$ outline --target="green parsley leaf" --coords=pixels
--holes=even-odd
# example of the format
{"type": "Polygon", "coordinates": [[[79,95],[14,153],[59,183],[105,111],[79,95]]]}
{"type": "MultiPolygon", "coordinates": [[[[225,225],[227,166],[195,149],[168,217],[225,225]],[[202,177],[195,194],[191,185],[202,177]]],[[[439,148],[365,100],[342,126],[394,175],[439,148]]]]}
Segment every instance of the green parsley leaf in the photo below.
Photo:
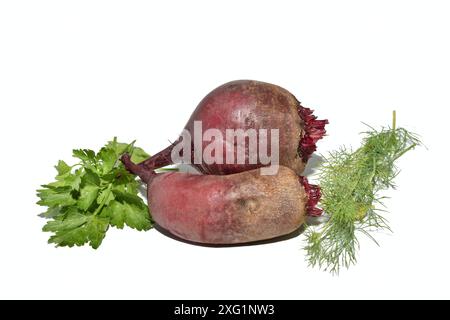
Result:
{"type": "Polygon", "coordinates": [[[59,246],[80,246],[88,243],[95,249],[99,247],[103,240],[106,232],[109,226],[109,219],[95,216],[87,216],[73,210],[64,217],[60,217],[48,222],[43,228],[43,232],[54,232],[56,235],[51,236],[48,243],[53,243],[59,246]]]}
{"type": "Polygon", "coordinates": [[[83,180],[82,180],[84,184],[89,184],[93,185],[100,186],[100,178],[98,174],[92,170],[88,168],[85,169],[85,173],[83,176],[83,180]]]}
{"type": "Polygon", "coordinates": [[[105,206],[107,206],[110,202],[114,200],[115,198],[114,194],[108,189],[101,191],[97,198],[97,203],[100,204],[104,203],[105,206]]]}
{"type": "Polygon", "coordinates": [[[49,219],[42,231],[53,233],[48,242],[59,246],[79,246],[88,244],[96,250],[101,244],[110,225],[122,229],[125,225],[138,230],[147,230],[152,227],[152,223],[147,206],[139,195],[139,183],[135,176],[129,173],[120,161],[120,157],[125,151],[134,155],[134,161],[141,161],[147,158],[148,154],[140,148],[134,147],[134,142],[130,144],[120,143],[115,137],[96,153],[89,149],[73,149],[73,156],[81,161],[72,166],[61,160],[56,166],[57,174],[54,181],[42,186],[37,192],[38,204],[48,209],[39,216],[49,219]]]}
{"type": "Polygon", "coordinates": [[[40,199],[37,203],[42,206],[54,207],[55,206],[70,206],[76,203],[76,201],[72,196],[70,187],[55,187],[48,185],[43,185],[43,189],[37,190],[37,194],[40,199]]]}
{"type": "Polygon", "coordinates": [[[98,187],[94,185],[86,185],[81,189],[79,198],[77,202],[78,207],[83,210],[86,211],[92,204],[96,199],[98,195],[99,191],[98,187]]]}
{"type": "Polygon", "coordinates": [[[73,156],[77,158],[78,158],[84,162],[93,163],[95,163],[95,153],[93,150],[87,149],[74,149],[73,152],[73,156]]]}
{"type": "Polygon", "coordinates": [[[109,148],[103,147],[100,151],[97,156],[97,160],[102,162],[102,174],[107,174],[113,169],[115,165],[118,161],[118,156],[114,150],[109,148]]]}
{"type": "Polygon", "coordinates": [[[62,176],[71,171],[71,167],[67,165],[64,161],[60,160],[56,166],[54,167],[56,168],[58,172],[58,176],[62,176]]]}
{"type": "Polygon", "coordinates": [[[49,184],[49,186],[58,187],[69,187],[73,190],[79,190],[80,185],[83,172],[79,169],[74,172],[76,173],[67,172],[62,175],[59,175],[59,174],[55,177],[56,181],[49,184]]]}
{"type": "Polygon", "coordinates": [[[51,236],[48,242],[56,244],[58,246],[67,246],[71,247],[75,245],[79,246],[84,245],[88,241],[86,229],[84,226],[88,220],[88,216],[79,213],[75,210],[71,210],[71,212],[64,216],[60,216],[49,222],[43,227],[43,232],[51,232],[56,233],[52,236],[51,236]]]}
{"type": "Polygon", "coordinates": [[[116,201],[113,201],[103,210],[101,215],[104,217],[110,217],[110,225],[118,228],[119,229],[123,229],[125,224],[124,210],[122,208],[120,203],[116,201]]]}
{"type": "Polygon", "coordinates": [[[152,222],[147,208],[126,203],[121,203],[117,201],[112,201],[108,207],[104,210],[103,214],[111,218],[110,223],[111,225],[121,229],[126,225],[134,229],[141,231],[150,229],[152,226],[152,222]]]}
{"type": "Polygon", "coordinates": [[[121,143],[117,142],[117,137],[113,137],[115,138],[111,141],[109,141],[105,147],[109,149],[113,149],[116,154],[116,155],[120,155],[126,152],[129,152],[130,146],[134,145],[134,142],[130,143],[132,144],[121,143]]]}
{"type": "Polygon", "coordinates": [[[136,206],[128,204],[122,204],[125,212],[124,214],[125,220],[126,225],[131,228],[141,231],[145,230],[149,230],[152,226],[152,222],[151,222],[149,213],[148,208],[140,208],[136,206]]]}
{"type": "Polygon", "coordinates": [[[142,149],[138,147],[134,147],[131,153],[131,161],[133,161],[135,163],[139,163],[149,158],[149,155],[142,149]]]}
{"type": "Polygon", "coordinates": [[[72,210],[68,214],[63,217],[60,217],[52,221],[50,221],[43,227],[43,231],[48,232],[56,232],[69,231],[79,227],[87,222],[88,216],[84,215],[76,210],[72,210]]]}
{"type": "Polygon", "coordinates": [[[140,208],[146,208],[147,206],[143,203],[141,198],[136,194],[120,191],[116,190],[118,189],[113,189],[113,193],[116,199],[121,203],[133,205],[140,208]]]}
{"type": "Polygon", "coordinates": [[[89,220],[86,226],[87,231],[88,239],[92,248],[97,249],[101,244],[105,236],[106,232],[109,227],[109,219],[95,216],[94,216],[89,219],[89,220]]]}
{"type": "Polygon", "coordinates": [[[62,208],[60,207],[49,207],[47,210],[39,215],[40,217],[49,218],[53,218],[61,214],[62,208]]]}

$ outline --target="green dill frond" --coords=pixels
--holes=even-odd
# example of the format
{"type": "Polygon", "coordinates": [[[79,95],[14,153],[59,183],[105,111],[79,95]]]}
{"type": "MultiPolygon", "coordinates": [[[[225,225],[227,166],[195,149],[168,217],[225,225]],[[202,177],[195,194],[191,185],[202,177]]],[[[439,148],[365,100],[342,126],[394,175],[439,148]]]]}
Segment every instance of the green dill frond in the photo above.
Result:
{"type": "Polygon", "coordinates": [[[383,190],[390,188],[395,188],[394,180],[399,171],[394,162],[407,152],[421,144],[417,136],[402,128],[396,128],[396,118],[394,113],[392,127],[383,128],[379,130],[369,127],[369,131],[363,132],[363,138],[361,147],[355,151],[342,147],[336,151],[330,152],[319,171],[318,177],[322,192],[321,206],[330,219],[318,230],[314,231],[310,230],[306,233],[307,239],[307,260],[311,266],[318,266],[333,273],[338,273],[341,267],[347,268],[356,263],[359,246],[358,234],[363,234],[376,242],[372,234],[374,231],[385,230],[391,231],[387,221],[382,215],[384,211],[383,198],[378,194],[383,190]]]}

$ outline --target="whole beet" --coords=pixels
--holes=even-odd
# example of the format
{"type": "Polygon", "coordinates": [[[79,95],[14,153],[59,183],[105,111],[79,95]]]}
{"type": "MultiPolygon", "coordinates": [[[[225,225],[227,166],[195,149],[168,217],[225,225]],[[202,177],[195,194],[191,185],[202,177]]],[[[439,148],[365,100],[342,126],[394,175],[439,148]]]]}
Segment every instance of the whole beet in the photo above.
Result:
{"type": "MultiPolygon", "coordinates": [[[[302,107],[297,99],[288,91],[276,85],[252,80],[240,80],[227,83],[210,92],[198,105],[185,127],[193,137],[194,133],[194,121],[201,121],[203,130],[212,129],[218,129],[225,138],[227,129],[241,129],[245,130],[252,129],[279,129],[279,164],[290,168],[298,174],[302,173],[309,158],[316,149],[316,142],[324,136],[327,120],[317,120],[310,109],[302,107]]],[[[222,175],[236,173],[254,169],[264,166],[259,156],[255,164],[250,164],[249,157],[251,153],[248,142],[245,146],[245,163],[226,163],[225,159],[219,163],[208,164],[204,162],[195,164],[191,158],[191,164],[203,173],[222,175]]],[[[140,164],[148,169],[156,169],[173,163],[171,156],[172,149],[180,140],[140,164]]],[[[235,142],[228,143],[224,141],[222,145],[224,158],[228,150],[235,154],[234,159],[237,159],[235,142]]],[[[203,141],[203,149],[210,143],[203,141]]],[[[270,146],[270,136],[267,144],[270,146]]]]}
{"type": "Polygon", "coordinates": [[[201,175],[175,172],[158,174],[132,163],[127,155],[121,159],[129,171],[140,176],[142,180],[147,182],[147,192],[149,208],[153,219],[157,224],[180,238],[194,242],[212,244],[231,244],[251,242],[273,238],[288,234],[296,230],[304,223],[306,215],[319,209],[312,209],[319,199],[320,194],[316,188],[297,176],[295,172],[286,167],[280,166],[277,174],[269,176],[261,175],[261,168],[231,175],[201,175]]]}

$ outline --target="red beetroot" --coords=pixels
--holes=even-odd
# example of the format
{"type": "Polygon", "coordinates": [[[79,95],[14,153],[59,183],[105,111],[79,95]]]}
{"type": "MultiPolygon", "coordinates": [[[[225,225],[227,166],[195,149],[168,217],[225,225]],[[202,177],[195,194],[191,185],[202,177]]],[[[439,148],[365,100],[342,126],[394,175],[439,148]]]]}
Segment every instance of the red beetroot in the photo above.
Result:
{"type": "Polygon", "coordinates": [[[317,215],[317,211],[311,210],[317,202],[320,195],[317,188],[309,185],[305,179],[299,179],[295,172],[288,168],[281,166],[275,176],[265,176],[260,174],[260,169],[229,175],[202,175],[174,172],[157,174],[153,171],[146,169],[131,162],[128,155],[124,155],[122,159],[127,169],[138,176],[147,183],[149,209],[156,223],[176,236],[193,242],[213,244],[230,244],[250,242],[274,238],[291,233],[300,227],[304,222],[308,211],[317,215]]]}
{"type": "MultiPolygon", "coordinates": [[[[203,130],[214,128],[219,130],[226,137],[225,129],[241,129],[245,130],[252,129],[279,129],[279,164],[290,168],[298,174],[302,173],[307,161],[316,148],[316,142],[324,136],[327,120],[317,120],[310,109],[302,107],[297,99],[288,91],[278,86],[262,82],[247,80],[240,80],[227,83],[215,89],[204,98],[197,107],[185,127],[193,137],[194,121],[202,121],[203,130]]],[[[258,168],[263,166],[259,157],[256,164],[250,164],[249,157],[250,153],[248,142],[245,147],[245,164],[226,164],[225,158],[222,164],[215,163],[207,165],[204,161],[200,164],[193,164],[200,172],[219,175],[236,173],[258,168]]],[[[178,143],[180,139],[172,145],[140,164],[151,170],[172,164],[171,153],[174,145],[178,143]]],[[[234,152],[236,157],[235,143],[227,143],[223,142],[224,158],[228,151],[234,152]]],[[[203,142],[204,149],[209,142],[203,142]]],[[[270,136],[268,145],[270,146],[270,136]]]]}

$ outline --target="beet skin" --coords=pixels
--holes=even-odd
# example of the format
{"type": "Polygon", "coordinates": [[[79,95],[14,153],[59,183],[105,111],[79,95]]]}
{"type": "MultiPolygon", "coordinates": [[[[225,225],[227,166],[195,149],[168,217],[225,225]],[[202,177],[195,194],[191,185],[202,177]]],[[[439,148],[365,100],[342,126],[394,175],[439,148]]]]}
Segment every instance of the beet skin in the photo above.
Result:
{"type": "Polygon", "coordinates": [[[202,175],[174,172],[157,174],[132,163],[127,155],[122,160],[129,171],[140,176],[142,180],[147,181],[148,201],[153,220],[159,225],[173,234],[183,239],[199,243],[214,244],[228,244],[245,243],[274,238],[291,233],[300,227],[304,222],[307,214],[308,196],[303,185],[304,181],[297,176],[295,172],[286,167],[280,166],[277,175],[260,175],[260,169],[229,175],[202,175]]]}
{"type": "MultiPolygon", "coordinates": [[[[316,142],[324,136],[327,120],[317,120],[310,109],[302,107],[294,95],[285,89],[269,83],[250,80],[239,80],[227,83],[210,92],[198,105],[185,127],[193,137],[194,121],[202,121],[203,130],[212,129],[217,129],[225,136],[225,129],[240,129],[244,130],[253,129],[279,129],[279,164],[290,168],[298,174],[302,173],[309,158],[316,149],[316,142]]],[[[245,163],[239,164],[235,163],[227,164],[224,158],[223,164],[208,164],[204,162],[199,164],[191,164],[203,173],[220,175],[236,173],[254,169],[263,166],[259,158],[256,164],[250,164],[249,157],[250,151],[247,143],[245,151],[246,156],[245,163]]],[[[140,164],[151,170],[172,164],[171,153],[174,144],[140,164]]],[[[223,142],[223,155],[227,155],[227,150],[235,151],[235,144],[223,142]]],[[[209,142],[203,142],[204,149],[209,142]]]]}

